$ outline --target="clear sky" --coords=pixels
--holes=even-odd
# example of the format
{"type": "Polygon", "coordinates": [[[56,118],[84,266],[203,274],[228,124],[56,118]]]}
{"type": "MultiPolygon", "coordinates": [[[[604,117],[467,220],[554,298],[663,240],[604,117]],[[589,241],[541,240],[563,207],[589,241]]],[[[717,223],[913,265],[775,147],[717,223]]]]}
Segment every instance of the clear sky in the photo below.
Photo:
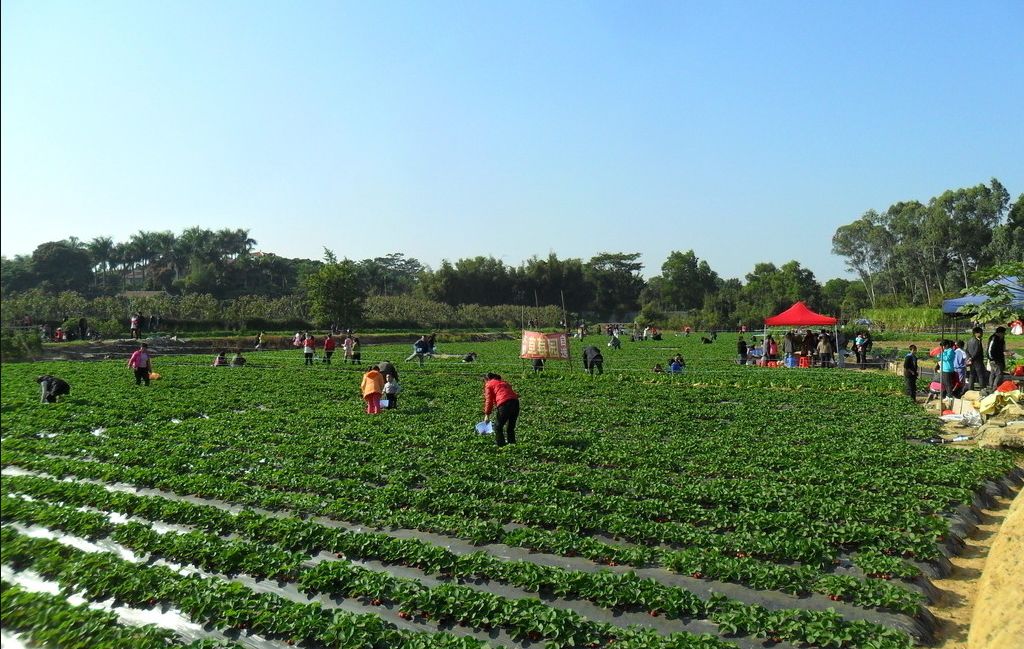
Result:
{"type": "Polygon", "coordinates": [[[436,267],[440,260],[490,254],[514,265],[533,255],[588,258],[601,251],[642,252],[647,275],[655,274],[670,251],[692,249],[723,277],[743,276],[758,262],[797,259],[822,281],[845,274],[842,258],[831,256],[831,235],[868,209],[999,179],[1016,199],[1024,188],[1024,0],[960,2],[621,1],[300,2],[204,1],[145,2],[2,1],[2,254],[28,254],[42,241],[107,235],[121,241],[140,229],[248,228],[259,249],[294,257],[321,258],[323,245],[353,260],[399,251],[436,267]]]}

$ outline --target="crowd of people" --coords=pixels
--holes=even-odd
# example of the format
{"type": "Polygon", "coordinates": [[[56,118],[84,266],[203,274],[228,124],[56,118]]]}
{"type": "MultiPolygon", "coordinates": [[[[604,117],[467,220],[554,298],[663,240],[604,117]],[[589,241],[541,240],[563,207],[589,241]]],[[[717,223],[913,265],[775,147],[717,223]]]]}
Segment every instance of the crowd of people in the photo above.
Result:
{"type": "Polygon", "coordinates": [[[869,332],[865,331],[857,333],[848,352],[846,348],[850,343],[843,331],[833,332],[822,330],[816,333],[810,329],[803,331],[791,330],[783,335],[780,343],[771,332],[766,334],[759,347],[747,342],[744,335],[740,333],[736,349],[739,365],[781,363],[788,367],[802,366],[807,367],[845,367],[847,354],[852,352],[859,366],[864,366],[873,344],[869,332]]]}
{"type": "MultiPolygon", "coordinates": [[[[993,389],[1001,382],[1006,369],[1005,346],[1005,327],[1000,327],[984,342],[981,327],[974,327],[970,342],[945,340],[930,354],[936,357],[936,371],[941,380],[943,399],[960,395],[976,385],[993,389]]],[[[738,364],[779,362],[803,357],[818,367],[833,367],[846,353],[846,341],[841,332],[836,335],[824,330],[818,331],[788,331],[781,338],[781,349],[773,334],[766,334],[759,348],[747,343],[742,332],[737,342],[738,364]]],[[[516,443],[516,427],[520,412],[519,396],[499,374],[487,373],[484,377],[483,409],[485,424],[495,415],[494,438],[498,447],[516,443]]],[[[389,359],[372,365],[361,377],[360,392],[370,416],[397,409],[402,388],[397,369],[389,359]]],[[[333,330],[319,344],[312,332],[296,332],[291,345],[302,350],[305,365],[313,365],[318,349],[322,351],[321,363],[329,364],[338,345],[333,330]]],[[[127,362],[137,385],[149,385],[151,380],[159,377],[152,370],[152,356],[147,343],[141,341],[127,362]]],[[[41,402],[54,403],[72,391],[68,382],[50,375],[42,375],[36,379],[41,387],[41,402]]],[[[907,394],[916,400],[920,368],[916,345],[912,345],[902,364],[907,394]]],[[[413,343],[413,352],[405,362],[417,361],[421,366],[436,353],[436,334],[424,334],[413,343]]],[[[583,369],[591,375],[604,373],[604,355],[597,346],[587,345],[582,352],[583,369]]],[[[344,332],[340,345],[344,353],[344,363],[361,364],[358,338],[349,330],[344,332]]],[[[673,374],[685,371],[686,362],[681,353],[653,366],[656,374],[673,374]]],[[[242,367],[248,362],[239,348],[229,361],[226,350],[217,351],[212,367],[242,367]]],[[[871,346],[870,333],[861,331],[853,338],[851,351],[862,364],[871,346]]],[[[611,325],[606,331],[612,336],[607,346],[620,348],[623,329],[611,325]]],[[[264,335],[262,331],[256,338],[255,350],[264,350],[264,335]]],[[[632,340],[644,340],[658,332],[649,329],[632,340]]],[[[544,370],[543,358],[533,360],[533,371],[544,370]]],[[[476,353],[463,356],[463,362],[476,362],[476,353]]],[[[702,342],[713,345],[717,335],[702,338],[702,342]]]]}
{"type": "MultiPolygon", "coordinates": [[[[940,397],[944,400],[961,397],[966,391],[977,388],[992,392],[1003,382],[1006,372],[1006,356],[1005,341],[1006,327],[1000,326],[984,341],[982,327],[973,327],[971,341],[944,339],[937,348],[931,350],[930,355],[936,357],[935,372],[939,377],[940,397]]],[[[911,352],[904,358],[904,377],[911,371],[914,381],[907,377],[907,393],[912,399],[916,399],[916,379],[919,374],[917,370],[916,347],[911,345],[911,352]],[[914,360],[910,358],[911,354],[915,355],[914,360]]]]}

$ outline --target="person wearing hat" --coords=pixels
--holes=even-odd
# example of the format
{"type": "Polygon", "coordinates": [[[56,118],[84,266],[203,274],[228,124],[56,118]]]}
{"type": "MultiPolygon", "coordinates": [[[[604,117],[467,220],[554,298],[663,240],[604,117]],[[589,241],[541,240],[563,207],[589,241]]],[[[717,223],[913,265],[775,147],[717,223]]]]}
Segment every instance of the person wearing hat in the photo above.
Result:
{"type": "Polygon", "coordinates": [[[50,375],[40,375],[35,381],[41,385],[41,403],[56,403],[59,396],[70,394],[70,386],[66,381],[50,375]]]}
{"type": "Polygon", "coordinates": [[[999,326],[988,340],[987,349],[987,354],[989,361],[990,380],[989,387],[993,392],[1000,385],[1005,368],[1005,334],[1006,328],[1003,326],[999,326]]]}
{"type": "Polygon", "coordinates": [[[516,426],[520,410],[519,396],[500,375],[493,373],[487,373],[484,377],[484,409],[485,421],[489,421],[492,411],[496,411],[495,441],[499,447],[506,446],[505,430],[507,425],[507,443],[516,444],[516,426]]]}

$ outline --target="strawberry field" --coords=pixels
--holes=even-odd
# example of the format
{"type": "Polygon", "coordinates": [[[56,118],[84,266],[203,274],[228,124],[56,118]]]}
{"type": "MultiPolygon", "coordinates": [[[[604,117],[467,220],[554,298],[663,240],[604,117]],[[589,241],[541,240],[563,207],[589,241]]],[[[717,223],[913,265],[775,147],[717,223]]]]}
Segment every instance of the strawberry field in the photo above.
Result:
{"type": "Polygon", "coordinates": [[[5,640],[56,647],[282,646],[329,647],[818,647],[888,649],[927,643],[932,635],[930,578],[944,574],[979,506],[1018,487],[1021,478],[1010,455],[992,451],[966,452],[914,443],[932,432],[934,421],[901,394],[901,378],[872,372],[737,367],[732,361],[736,338],[722,335],[712,346],[681,336],[605,350],[605,375],[590,377],[578,359],[535,374],[517,357],[518,341],[441,345],[451,357],[406,364],[407,345],[365,347],[362,369],[340,363],[303,367],[300,351],[255,353],[243,368],[210,368],[210,357],[157,357],[153,367],[163,378],[137,388],[123,361],[5,365],[2,374],[2,614],[5,640]],[[472,427],[481,417],[481,373],[499,371],[522,396],[519,443],[501,449],[472,427]],[[358,393],[361,370],[385,357],[397,362],[403,388],[399,409],[369,417],[358,393]],[[51,373],[72,383],[72,394],[56,405],[41,405],[34,376],[51,373]],[[681,351],[688,363],[682,375],[654,374],[651,368],[681,351]],[[478,353],[475,364],[460,363],[457,354],[478,353]]]}

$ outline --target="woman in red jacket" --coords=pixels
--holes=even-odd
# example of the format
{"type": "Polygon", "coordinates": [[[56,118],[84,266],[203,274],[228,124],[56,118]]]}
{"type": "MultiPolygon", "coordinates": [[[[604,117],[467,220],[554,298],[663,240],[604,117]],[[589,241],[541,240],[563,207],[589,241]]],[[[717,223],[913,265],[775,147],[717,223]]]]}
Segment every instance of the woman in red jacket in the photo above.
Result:
{"type": "Polygon", "coordinates": [[[508,426],[507,443],[516,444],[515,429],[520,410],[519,396],[499,374],[489,373],[484,378],[484,412],[486,420],[490,418],[492,410],[496,410],[497,414],[496,426],[494,430],[496,443],[500,447],[506,445],[506,438],[504,432],[506,424],[508,426]]]}

